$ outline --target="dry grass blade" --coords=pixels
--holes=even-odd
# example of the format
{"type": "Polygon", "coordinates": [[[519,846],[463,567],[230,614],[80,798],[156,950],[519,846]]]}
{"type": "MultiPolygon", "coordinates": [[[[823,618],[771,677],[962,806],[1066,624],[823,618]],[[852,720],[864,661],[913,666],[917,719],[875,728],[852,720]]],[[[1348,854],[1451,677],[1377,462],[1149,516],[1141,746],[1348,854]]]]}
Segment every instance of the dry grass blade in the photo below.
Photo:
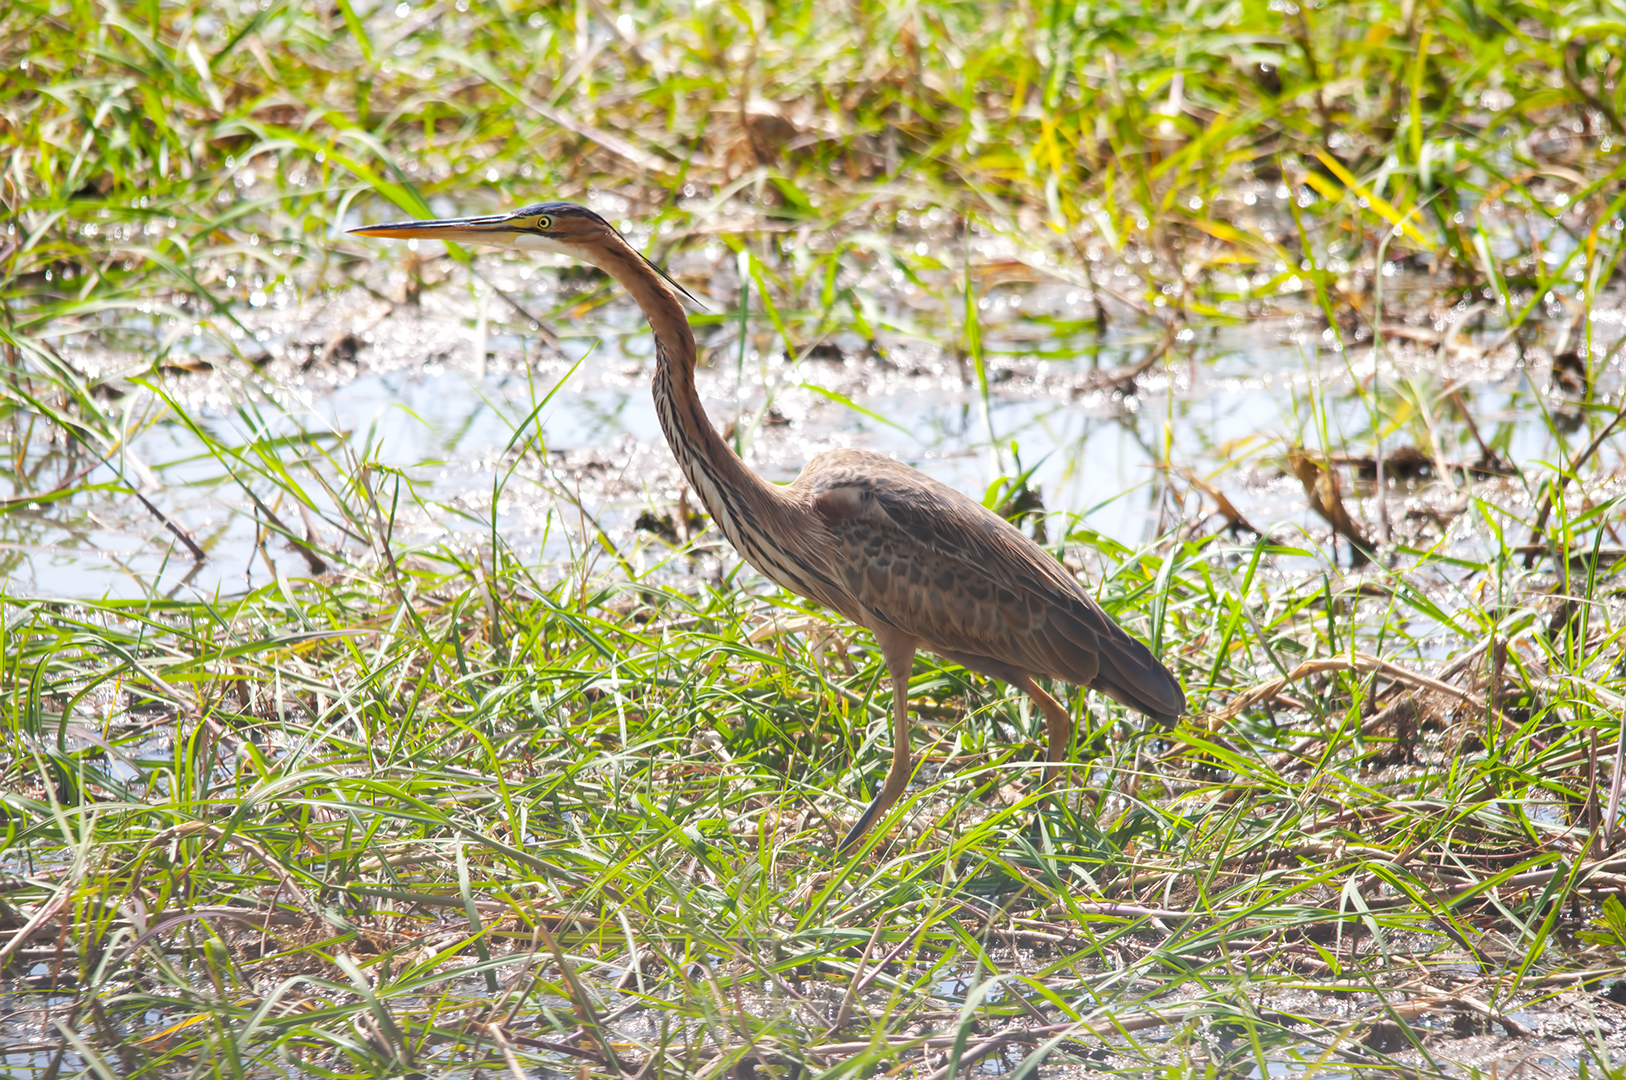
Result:
{"type": "Polygon", "coordinates": [[[1221,709],[1205,714],[1202,722],[1212,730],[1240,715],[1245,711],[1280,694],[1294,683],[1312,676],[1342,671],[1384,674],[1401,684],[1442,693],[1461,701],[1481,712],[1488,708],[1487,702],[1472,692],[1375,656],[1358,653],[1348,657],[1330,657],[1305,661],[1294,667],[1288,674],[1256,684],[1239,692],[1221,709]]]}

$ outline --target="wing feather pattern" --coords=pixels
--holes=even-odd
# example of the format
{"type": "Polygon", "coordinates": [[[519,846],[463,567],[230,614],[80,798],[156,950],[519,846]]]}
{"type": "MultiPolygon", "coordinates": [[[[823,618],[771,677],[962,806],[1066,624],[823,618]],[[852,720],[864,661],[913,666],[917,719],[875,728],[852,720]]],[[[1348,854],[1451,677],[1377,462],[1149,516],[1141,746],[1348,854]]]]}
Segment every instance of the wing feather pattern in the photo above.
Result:
{"type": "Polygon", "coordinates": [[[1004,679],[1023,671],[1090,686],[1161,722],[1173,723],[1184,709],[1184,695],[1176,679],[1147,648],[1104,613],[1074,577],[1040,547],[1003,519],[954,489],[878,454],[850,450],[825,453],[811,462],[799,480],[833,539],[833,574],[871,616],[916,638],[927,648],[972,669],[1004,679]]]}

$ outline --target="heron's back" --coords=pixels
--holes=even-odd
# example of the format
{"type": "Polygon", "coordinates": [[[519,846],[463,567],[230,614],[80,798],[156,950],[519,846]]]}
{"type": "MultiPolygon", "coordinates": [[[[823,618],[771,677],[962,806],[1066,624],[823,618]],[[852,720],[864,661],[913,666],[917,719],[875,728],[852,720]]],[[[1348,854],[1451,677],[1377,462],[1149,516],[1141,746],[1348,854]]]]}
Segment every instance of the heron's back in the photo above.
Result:
{"type": "Polygon", "coordinates": [[[894,460],[865,451],[838,450],[815,457],[787,493],[806,499],[830,536],[830,576],[848,590],[852,607],[919,640],[923,646],[973,670],[1012,682],[1027,672],[1092,687],[1164,723],[1172,723],[1184,709],[1184,696],[1177,680],[1151,652],[1102,611],[1077,580],[1050,555],[1009,523],[958,491],[894,460]]]}

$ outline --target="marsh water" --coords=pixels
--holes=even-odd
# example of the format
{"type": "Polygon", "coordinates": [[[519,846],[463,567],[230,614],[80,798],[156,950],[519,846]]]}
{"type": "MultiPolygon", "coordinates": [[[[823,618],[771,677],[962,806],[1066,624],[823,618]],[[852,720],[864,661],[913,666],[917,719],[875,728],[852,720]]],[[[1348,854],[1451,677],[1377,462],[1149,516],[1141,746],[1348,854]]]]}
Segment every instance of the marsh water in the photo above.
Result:
{"type": "MultiPolygon", "coordinates": [[[[1487,539],[1470,525],[1453,531],[1471,466],[1491,456],[1539,470],[1587,441],[1584,398],[1618,384],[1619,298],[1603,297],[1584,315],[1556,303],[1511,341],[1486,303],[1410,300],[1398,275],[1376,344],[1368,328],[1329,327],[1307,293],[1276,296],[1270,315],[1192,327],[1026,266],[973,284],[983,360],[968,353],[963,295],[877,274],[858,284],[876,321],[868,338],[846,323],[789,351],[755,301],[741,327],[737,278],[725,259],[697,292],[723,314],[697,316],[701,392],[714,421],[764,476],[788,481],[815,452],[850,445],[890,454],[980,499],[998,478],[1023,475],[1049,515],[1045,536],[1083,529],[1134,548],[1177,527],[1192,535],[1232,525],[1215,500],[1222,494],[1247,523],[1282,543],[1339,556],[1284,460],[1293,446],[1342,464],[1343,492],[1357,518],[1418,543],[1456,545],[1477,556],[1487,539]],[[1371,479],[1377,402],[1387,416],[1381,452],[1389,463],[1381,508],[1371,479]],[[1590,387],[1567,375],[1591,351],[1590,387]]],[[[128,441],[104,459],[12,420],[0,523],[0,562],[12,596],[139,597],[229,594],[313,569],[268,520],[356,559],[371,557],[338,527],[333,502],[364,497],[343,481],[370,461],[377,508],[399,550],[425,555],[504,542],[527,564],[561,568],[577,557],[603,558],[598,529],[639,569],[665,561],[688,500],[649,399],[652,350],[640,313],[610,285],[489,256],[473,278],[458,267],[405,303],[406,276],[381,261],[373,287],[305,293],[289,285],[250,292],[218,339],[193,334],[173,315],[138,330],[174,341],[159,372],[140,350],[119,351],[117,324],[65,341],[63,356],[92,378],[114,372],[128,441]],[[256,471],[284,468],[319,513],[305,515],[256,471]],[[557,349],[527,316],[549,310],[557,349]],[[178,533],[184,532],[208,557],[194,560],[178,533]]],[[[1529,505],[1522,480],[1501,480],[1497,502],[1529,505]]]]}

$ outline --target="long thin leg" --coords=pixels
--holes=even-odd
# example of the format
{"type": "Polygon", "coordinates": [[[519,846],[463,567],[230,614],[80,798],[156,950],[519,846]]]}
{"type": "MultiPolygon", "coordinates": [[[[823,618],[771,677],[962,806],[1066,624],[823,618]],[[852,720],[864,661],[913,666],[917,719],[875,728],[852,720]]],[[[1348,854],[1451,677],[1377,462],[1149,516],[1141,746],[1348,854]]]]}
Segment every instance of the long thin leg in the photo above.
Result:
{"type": "Polygon", "coordinates": [[[837,851],[843,851],[858,841],[877,820],[884,816],[905,790],[912,772],[908,712],[908,689],[917,643],[915,639],[895,632],[880,631],[876,633],[890,677],[893,693],[893,760],[881,789],[838,846],[837,851]]]}
{"type": "Polygon", "coordinates": [[[1053,783],[1062,770],[1072,733],[1071,716],[1065,708],[1035,682],[1031,676],[1024,674],[1018,686],[1032,698],[1046,717],[1048,731],[1047,766],[1044,772],[1044,784],[1048,786],[1053,783]]]}

